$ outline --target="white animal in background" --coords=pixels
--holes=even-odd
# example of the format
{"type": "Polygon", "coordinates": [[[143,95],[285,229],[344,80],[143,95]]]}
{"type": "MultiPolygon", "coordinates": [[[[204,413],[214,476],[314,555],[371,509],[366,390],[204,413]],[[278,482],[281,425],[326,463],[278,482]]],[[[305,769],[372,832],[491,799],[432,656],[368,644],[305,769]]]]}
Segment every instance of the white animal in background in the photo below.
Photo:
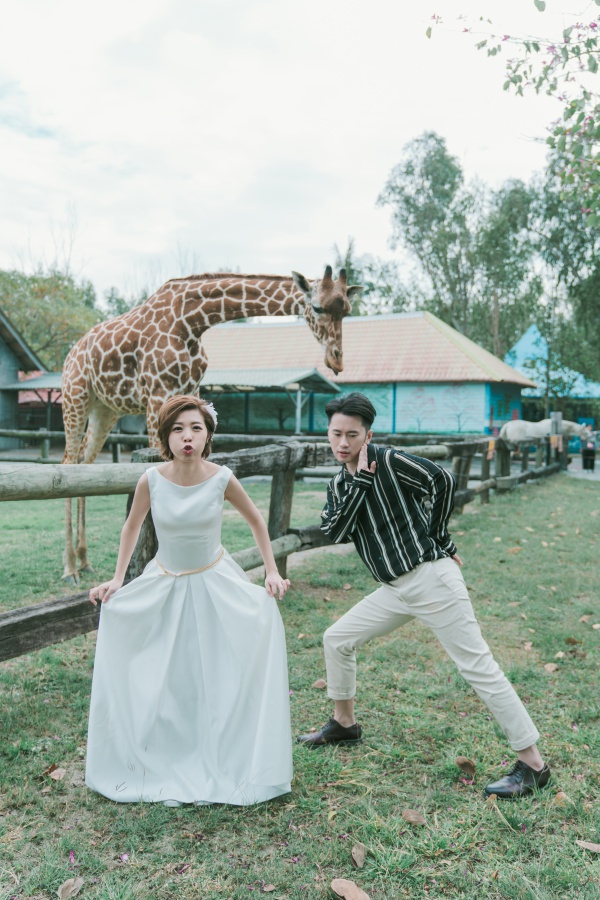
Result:
{"type": "MultiPolygon", "coordinates": [[[[530,440],[542,438],[550,435],[552,420],[548,418],[537,422],[531,422],[523,420],[511,420],[503,425],[499,435],[506,443],[515,445],[530,440]]],[[[588,425],[581,424],[566,420],[562,420],[562,434],[568,437],[576,436],[583,440],[589,437],[591,430],[588,425]]]]}

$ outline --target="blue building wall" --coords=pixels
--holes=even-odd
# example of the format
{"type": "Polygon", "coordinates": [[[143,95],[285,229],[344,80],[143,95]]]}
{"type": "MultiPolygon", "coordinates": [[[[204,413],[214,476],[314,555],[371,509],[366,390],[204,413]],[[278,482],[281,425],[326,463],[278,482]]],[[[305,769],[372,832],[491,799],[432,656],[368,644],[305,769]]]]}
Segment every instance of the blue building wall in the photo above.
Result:
{"type": "MultiPolygon", "coordinates": [[[[488,385],[481,383],[378,383],[360,384],[344,384],[343,392],[361,391],[370,398],[377,410],[377,416],[374,427],[376,431],[386,433],[447,433],[460,432],[481,433],[486,425],[487,391],[488,385]]],[[[326,431],[327,421],[324,412],[324,402],[320,409],[315,401],[314,422],[314,431],[326,431]]]]}
{"type": "Polygon", "coordinates": [[[522,417],[521,388],[515,385],[500,383],[486,384],[485,431],[487,432],[496,428],[500,428],[505,422],[522,417]],[[490,420],[493,426],[490,430],[490,420]]]}
{"type": "MultiPolygon", "coordinates": [[[[482,433],[489,431],[490,417],[493,410],[493,427],[499,428],[503,423],[521,415],[520,387],[514,385],[493,383],[352,383],[343,385],[343,394],[357,391],[368,395],[378,412],[374,425],[375,431],[381,433],[413,433],[417,434],[482,433]]],[[[295,425],[295,409],[293,401],[284,394],[262,394],[255,392],[244,395],[215,395],[215,402],[223,430],[231,432],[278,432],[293,433],[295,425]]],[[[326,405],[333,395],[315,394],[303,405],[302,430],[324,435],[327,429],[326,405]]]]}

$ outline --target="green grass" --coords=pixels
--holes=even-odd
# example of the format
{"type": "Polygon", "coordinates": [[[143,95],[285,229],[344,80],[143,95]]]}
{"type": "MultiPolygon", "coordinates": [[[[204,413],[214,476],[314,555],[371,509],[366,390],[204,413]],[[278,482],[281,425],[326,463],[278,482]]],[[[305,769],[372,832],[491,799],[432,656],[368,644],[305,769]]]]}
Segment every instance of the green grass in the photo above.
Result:
{"type": "MultiPolygon", "coordinates": [[[[333,877],[353,878],[374,900],[451,897],[478,900],[548,900],[556,898],[600,899],[600,856],[578,847],[577,839],[600,843],[600,718],[598,630],[598,549],[600,545],[600,487],[563,476],[492,499],[490,506],[471,505],[453,524],[473,601],[488,642],[524,699],[542,735],[541,748],[554,770],[553,786],[533,799],[491,807],[481,797],[481,789],[512,757],[486,709],[456,673],[432,636],[420,626],[410,625],[360,652],[358,713],[366,738],[360,748],[309,752],[296,746],[293,793],[270,803],[242,809],[225,807],[169,809],[152,805],[116,805],[88,791],[82,783],[94,637],[90,635],[0,665],[0,898],[52,898],[64,880],[79,874],[85,881],[80,897],[108,900],[242,899],[262,894],[263,885],[276,885],[266,896],[295,900],[332,897],[329,885],[333,877]],[[458,754],[477,761],[475,783],[470,785],[453,763],[458,754]],[[360,840],[369,850],[363,869],[353,869],[350,849],[360,840]],[[42,773],[53,762],[66,769],[65,779],[55,783],[42,773]],[[406,808],[421,811],[425,826],[409,825],[401,815],[406,808]],[[543,668],[550,661],[560,666],[553,674],[543,668]]],[[[322,630],[375,585],[357,557],[320,553],[292,572],[294,586],[282,605],[288,643],[293,729],[296,734],[327,719],[331,707],[325,695],[311,685],[324,674],[321,645],[322,630]]],[[[61,569],[54,558],[60,547],[61,517],[28,504],[36,538],[35,561],[46,573],[34,587],[40,598],[51,593],[61,569]],[[41,551],[42,514],[48,531],[60,529],[41,551]]],[[[92,507],[90,546],[95,565],[110,564],[116,543],[101,545],[122,513],[123,499],[92,507]]],[[[321,500],[319,487],[303,486],[297,494],[296,522],[313,521],[321,500]]],[[[248,544],[247,535],[227,515],[223,540],[232,550],[248,544]]],[[[14,504],[7,523],[23,532],[27,523],[26,504],[14,504]]],[[[252,491],[265,508],[269,486],[257,485],[252,491]]],[[[10,603],[31,602],[38,596],[32,589],[27,599],[14,590],[10,603]]],[[[10,552],[5,565],[14,574],[19,568],[10,552]]],[[[2,533],[12,539],[13,527],[2,533]]]]}
{"type": "MultiPolygon", "coordinates": [[[[73,586],[62,584],[65,504],[64,500],[9,502],[0,503],[0,570],[2,574],[2,590],[0,594],[0,612],[73,593],[73,586]]],[[[95,572],[81,576],[81,591],[113,576],[121,528],[125,516],[126,496],[95,496],[87,500],[87,535],[90,558],[95,572]]],[[[318,514],[323,504],[323,491],[319,486],[297,484],[291,527],[299,527],[319,522],[318,514]]],[[[226,504],[223,532],[223,538],[228,550],[233,553],[253,544],[250,528],[230,505],[226,504]]],[[[268,517],[270,483],[246,484],[248,491],[264,516],[268,517]]],[[[76,501],[73,501],[73,516],[75,520],[76,501]]]]}

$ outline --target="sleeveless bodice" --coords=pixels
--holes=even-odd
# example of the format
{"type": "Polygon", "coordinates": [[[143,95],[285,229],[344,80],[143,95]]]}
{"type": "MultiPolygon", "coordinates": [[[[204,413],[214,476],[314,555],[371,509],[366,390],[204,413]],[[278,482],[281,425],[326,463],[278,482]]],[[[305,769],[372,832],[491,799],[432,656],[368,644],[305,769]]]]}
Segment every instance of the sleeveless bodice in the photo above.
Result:
{"type": "Polygon", "coordinates": [[[151,501],[151,510],[158,541],[157,559],[161,565],[174,574],[208,566],[216,561],[221,551],[221,530],[224,495],[231,473],[228,467],[222,466],[216,474],[202,483],[192,486],[180,486],[169,481],[154,467],[147,470],[151,501]]]}

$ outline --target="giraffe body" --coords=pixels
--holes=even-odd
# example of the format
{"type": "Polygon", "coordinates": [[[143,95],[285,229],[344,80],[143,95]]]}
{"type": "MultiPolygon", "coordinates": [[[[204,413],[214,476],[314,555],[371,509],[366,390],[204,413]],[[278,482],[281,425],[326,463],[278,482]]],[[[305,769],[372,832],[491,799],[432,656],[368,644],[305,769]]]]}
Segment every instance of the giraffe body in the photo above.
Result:
{"type": "MultiPolygon", "coordinates": [[[[123,315],[97,325],[84,335],[68,354],[63,368],[63,413],[66,441],[64,463],[93,463],[119,417],[129,414],[146,413],[149,446],[157,446],[157,424],[159,407],[171,395],[183,393],[197,394],[208,361],[200,340],[202,334],[214,324],[259,315],[276,316],[303,315],[318,340],[324,345],[326,364],[337,374],[343,367],[341,319],[350,312],[350,296],[361,290],[360,286],[347,287],[345,271],[334,282],[331,267],[326,267],[324,278],[311,282],[294,272],[293,279],[269,275],[205,274],[170,280],[144,303],[123,315]]],[[[67,501],[65,565],[64,579],[78,581],[78,570],[89,570],[85,532],[85,498],[78,498],[77,550],[72,546],[71,501],[67,501]]]]}

